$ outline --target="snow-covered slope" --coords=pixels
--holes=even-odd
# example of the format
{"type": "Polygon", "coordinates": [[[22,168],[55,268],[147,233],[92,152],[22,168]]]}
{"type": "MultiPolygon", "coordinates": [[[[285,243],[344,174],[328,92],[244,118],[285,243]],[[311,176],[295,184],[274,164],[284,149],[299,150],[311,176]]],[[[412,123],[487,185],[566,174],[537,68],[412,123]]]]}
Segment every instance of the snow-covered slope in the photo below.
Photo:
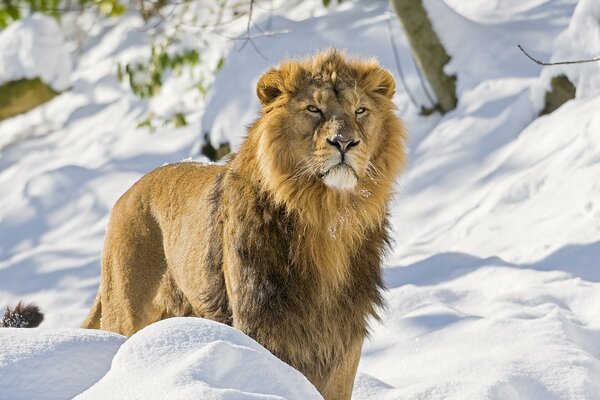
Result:
{"type": "Polygon", "coordinates": [[[38,77],[44,82],[58,91],[63,91],[69,87],[72,68],[71,56],[64,42],[63,36],[57,23],[53,18],[37,14],[36,14],[14,23],[0,32],[0,48],[2,52],[0,59],[0,84],[21,79],[38,77]]]}
{"type": "MultiPolygon", "coordinates": [[[[263,38],[258,30],[251,33],[260,54],[250,44],[229,53],[206,104],[200,104],[188,127],[151,134],[135,126],[149,108],[176,104],[181,81],[148,104],[133,97],[114,77],[114,61],[134,59],[147,49],[147,37],[135,16],[93,28],[71,76],[74,88],[34,111],[0,123],[0,276],[0,305],[34,299],[47,312],[46,335],[58,327],[79,325],[92,301],[99,281],[99,258],[107,215],[115,199],[142,174],[159,165],[190,156],[206,131],[215,145],[227,139],[236,147],[242,140],[246,125],[258,114],[254,86],[262,71],[285,56],[305,55],[315,49],[333,45],[364,56],[375,56],[397,77],[398,91],[395,101],[410,133],[410,162],[391,209],[396,245],[386,264],[388,307],[364,347],[353,398],[359,399],[600,399],[600,269],[600,144],[598,64],[540,68],[522,55],[515,45],[519,43],[542,59],[556,60],[597,57],[600,27],[596,0],[502,0],[482,2],[428,0],[424,2],[452,58],[449,70],[458,74],[459,106],[447,115],[419,116],[400,82],[389,41],[388,23],[395,37],[406,82],[420,104],[428,105],[400,27],[385,1],[349,1],[325,11],[318,1],[280,1],[256,23],[262,30],[285,32],[263,38]],[[577,98],[549,115],[537,118],[550,77],[564,72],[577,86],[577,98]]],[[[224,389],[241,382],[226,378],[243,366],[256,374],[244,356],[231,356],[218,386],[198,387],[211,363],[205,356],[214,348],[229,350],[231,346],[271,365],[243,336],[217,330],[227,343],[218,344],[191,332],[198,322],[166,322],[141,333],[120,349],[109,374],[84,396],[101,395],[125,378],[142,390],[170,390],[174,397],[188,390],[213,390],[213,395],[239,398],[224,389]],[[171,360],[152,358],[151,346],[179,355],[171,360]],[[153,362],[168,374],[158,380],[153,362]],[[165,329],[177,340],[163,342],[165,329]],[[133,366],[141,372],[136,375],[127,371],[133,366]]],[[[206,49],[213,61],[227,42],[215,40],[206,49]]],[[[12,383],[0,381],[0,392],[16,397],[12,383]]],[[[255,393],[248,386],[227,388],[255,393]]],[[[274,374],[287,374],[287,369],[276,367],[274,374]]],[[[116,349],[105,349],[110,360],[116,349]]],[[[288,399],[292,392],[277,392],[288,399]]]]}
{"type": "Polygon", "coordinates": [[[76,329],[56,329],[52,330],[4,328],[0,330],[0,398],[14,400],[60,400],[72,398],[98,381],[109,369],[113,357],[126,338],[110,332],[76,329]]]}
{"type": "Polygon", "coordinates": [[[109,372],[96,384],[75,399],[80,400],[105,399],[118,399],[161,400],[165,399],[258,400],[272,400],[281,399],[296,400],[321,399],[320,395],[304,376],[278,359],[253,340],[235,329],[219,323],[198,318],[173,318],[153,324],[133,335],[119,350],[114,358],[109,372]]]}

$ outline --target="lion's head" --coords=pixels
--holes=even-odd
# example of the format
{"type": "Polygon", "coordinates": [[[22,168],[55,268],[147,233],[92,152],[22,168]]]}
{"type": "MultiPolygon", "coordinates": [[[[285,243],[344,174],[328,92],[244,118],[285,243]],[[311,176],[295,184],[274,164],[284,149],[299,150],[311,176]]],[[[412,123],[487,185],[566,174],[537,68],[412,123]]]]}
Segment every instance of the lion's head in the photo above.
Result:
{"type": "Polygon", "coordinates": [[[280,202],[295,196],[304,203],[312,199],[323,202],[325,197],[346,198],[356,196],[364,198],[378,191],[388,200],[393,181],[405,160],[404,142],[405,134],[401,121],[394,114],[395,108],[391,100],[395,89],[395,83],[390,73],[380,67],[376,61],[350,58],[340,51],[330,49],[307,59],[286,61],[265,73],[258,82],[257,93],[262,105],[262,115],[250,133],[255,135],[255,149],[262,180],[280,202]]]}

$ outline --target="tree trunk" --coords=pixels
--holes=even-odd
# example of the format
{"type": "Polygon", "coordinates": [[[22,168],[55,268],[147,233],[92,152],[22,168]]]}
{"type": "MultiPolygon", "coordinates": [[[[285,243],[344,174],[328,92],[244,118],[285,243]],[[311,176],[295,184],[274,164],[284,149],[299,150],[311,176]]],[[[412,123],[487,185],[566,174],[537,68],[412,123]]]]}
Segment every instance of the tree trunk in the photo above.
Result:
{"type": "Polygon", "coordinates": [[[413,54],[419,67],[425,75],[439,102],[436,106],[443,114],[455,108],[457,103],[456,92],[456,75],[447,76],[443,69],[450,59],[434,30],[421,0],[390,0],[407,35],[413,54]]]}

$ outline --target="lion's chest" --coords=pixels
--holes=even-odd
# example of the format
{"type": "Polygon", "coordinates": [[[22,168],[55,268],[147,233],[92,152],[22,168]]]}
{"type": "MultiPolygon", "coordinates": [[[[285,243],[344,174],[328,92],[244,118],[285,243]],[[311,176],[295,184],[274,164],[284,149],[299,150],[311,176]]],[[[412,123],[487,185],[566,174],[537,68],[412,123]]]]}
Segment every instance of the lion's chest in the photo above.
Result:
{"type": "Polygon", "coordinates": [[[223,204],[227,212],[222,214],[223,232],[223,267],[234,326],[249,335],[276,355],[308,376],[325,376],[351,346],[362,340],[366,333],[367,320],[381,303],[381,258],[386,239],[384,221],[374,231],[364,232],[364,237],[347,246],[339,241],[335,247],[319,241],[310,241],[311,229],[299,224],[293,216],[240,184],[239,190],[232,191],[223,204]],[[333,270],[345,271],[343,279],[327,280],[320,258],[333,270]],[[343,252],[349,252],[343,257],[338,256],[343,252]]]}
{"type": "Polygon", "coordinates": [[[233,224],[229,225],[229,236],[225,241],[226,251],[229,255],[225,262],[234,326],[252,337],[282,359],[305,373],[322,375],[327,367],[335,364],[350,345],[363,338],[366,333],[367,318],[380,302],[379,246],[372,246],[368,241],[358,243],[362,250],[357,255],[345,257],[348,278],[335,291],[327,286],[331,283],[324,279],[317,264],[307,254],[293,221],[283,214],[276,214],[267,219],[245,214],[246,218],[251,218],[253,223],[242,226],[233,224]]]}
{"type": "Polygon", "coordinates": [[[315,281],[302,277],[295,277],[271,272],[261,275],[247,271],[249,267],[241,266],[248,274],[244,280],[249,286],[240,288],[240,294],[234,307],[234,326],[252,337],[280,358],[307,375],[322,376],[328,373],[328,369],[335,365],[345,353],[350,345],[363,338],[366,332],[366,320],[371,299],[352,297],[352,288],[348,287],[336,293],[329,293],[326,299],[315,281]]]}

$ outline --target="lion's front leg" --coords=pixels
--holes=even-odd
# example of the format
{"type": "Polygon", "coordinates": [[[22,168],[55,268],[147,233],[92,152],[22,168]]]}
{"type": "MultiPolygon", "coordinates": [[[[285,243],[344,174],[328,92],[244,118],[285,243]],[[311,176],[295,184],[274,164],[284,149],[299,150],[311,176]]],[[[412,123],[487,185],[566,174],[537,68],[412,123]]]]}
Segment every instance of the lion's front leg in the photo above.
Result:
{"type": "Polygon", "coordinates": [[[360,358],[363,341],[363,337],[355,341],[342,357],[340,362],[332,371],[321,392],[325,400],[350,400],[351,398],[355,377],[360,358]]]}

